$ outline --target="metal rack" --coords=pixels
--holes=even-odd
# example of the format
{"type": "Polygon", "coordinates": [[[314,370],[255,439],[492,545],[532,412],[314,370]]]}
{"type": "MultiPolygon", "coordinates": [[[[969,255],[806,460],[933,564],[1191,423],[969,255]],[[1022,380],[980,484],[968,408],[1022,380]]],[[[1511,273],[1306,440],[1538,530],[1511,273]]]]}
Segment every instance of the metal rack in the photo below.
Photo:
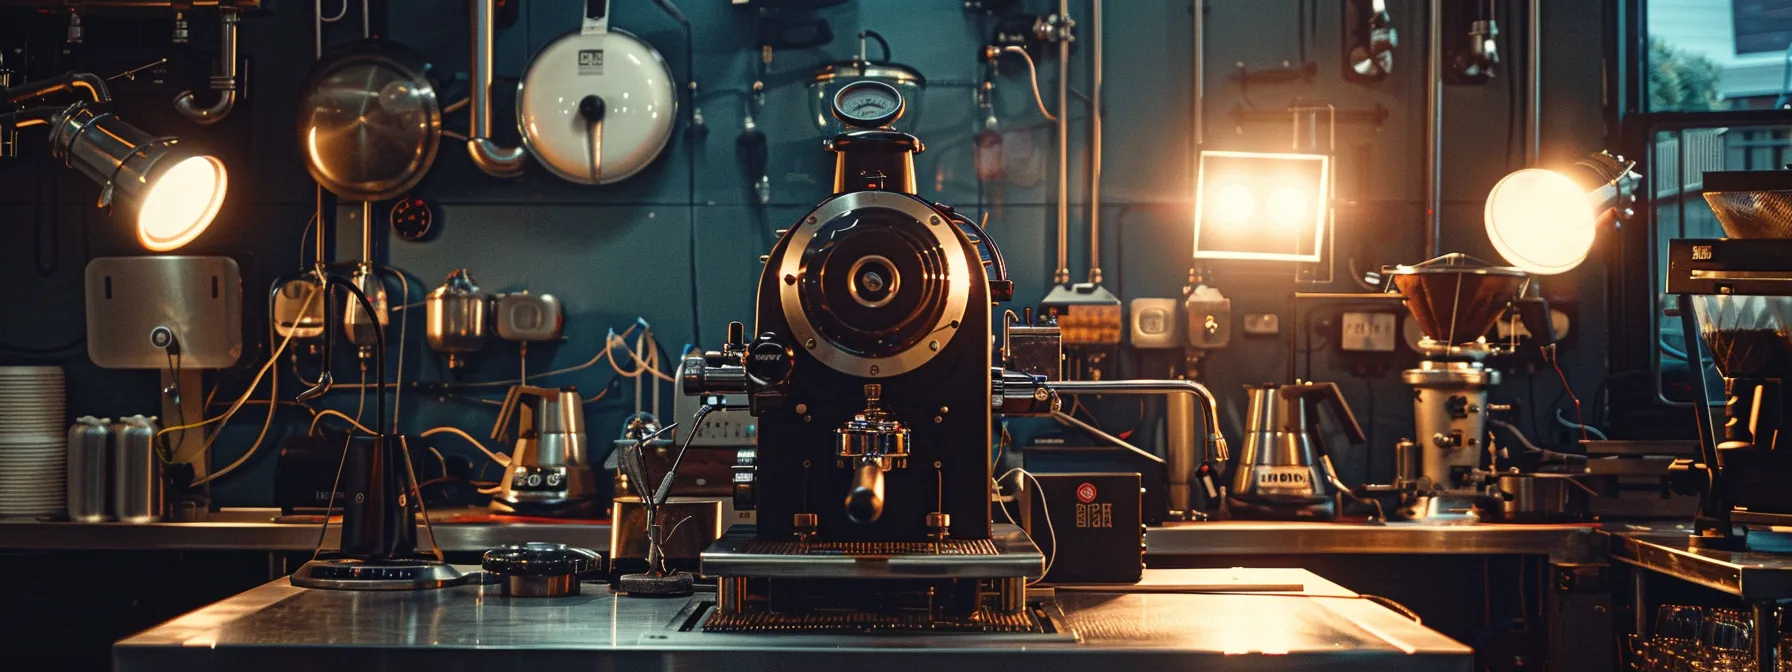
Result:
{"type": "MultiPolygon", "coordinates": [[[[1739,598],[1751,607],[1756,627],[1753,656],[1758,670],[1778,670],[1780,662],[1779,607],[1792,602],[1792,554],[1738,551],[1690,546],[1683,535],[1667,533],[1626,533],[1612,534],[1610,557],[1619,562],[1643,570],[1675,578],[1739,598]]],[[[1636,605],[1636,633],[1646,632],[1646,572],[1640,571],[1633,574],[1633,599],[1636,605]]]]}

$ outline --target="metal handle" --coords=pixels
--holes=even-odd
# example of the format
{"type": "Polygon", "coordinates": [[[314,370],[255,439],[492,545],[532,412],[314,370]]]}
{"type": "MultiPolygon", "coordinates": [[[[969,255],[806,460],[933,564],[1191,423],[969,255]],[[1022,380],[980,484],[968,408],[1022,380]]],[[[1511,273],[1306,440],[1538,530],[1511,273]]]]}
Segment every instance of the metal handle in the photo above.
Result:
{"type": "Polygon", "coordinates": [[[1331,407],[1343,430],[1352,443],[1362,443],[1366,441],[1366,435],[1354,415],[1336,384],[1329,383],[1309,383],[1284,386],[1280,389],[1285,397],[1297,396],[1310,403],[1323,403],[1331,407]]]}
{"type": "Polygon", "coordinates": [[[845,506],[848,517],[857,524],[870,524],[876,522],[881,516],[884,503],[884,472],[876,459],[861,459],[857,465],[853,483],[845,499],[845,506]]]}
{"type": "Polygon", "coordinates": [[[510,388],[499,412],[491,434],[492,441],[508,441],[510,420],[514,415],[524,395],[534,396],[545,399],[555,399],[561,394],[559,390],[547,388],[519,385],[510,388]]]}

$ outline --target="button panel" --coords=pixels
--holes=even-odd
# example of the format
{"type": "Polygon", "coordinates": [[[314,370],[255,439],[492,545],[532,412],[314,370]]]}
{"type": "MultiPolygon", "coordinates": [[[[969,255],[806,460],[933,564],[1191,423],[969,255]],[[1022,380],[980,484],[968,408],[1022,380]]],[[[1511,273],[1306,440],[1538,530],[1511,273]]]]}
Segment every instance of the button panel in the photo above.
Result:
{"type": "Polygon", "coordinates": [[[564,490],[567,484],[568,473],[566,467],[540,467],[518,466],[511,469],[510,489],[514,492],[556,492],[564,490]]]}

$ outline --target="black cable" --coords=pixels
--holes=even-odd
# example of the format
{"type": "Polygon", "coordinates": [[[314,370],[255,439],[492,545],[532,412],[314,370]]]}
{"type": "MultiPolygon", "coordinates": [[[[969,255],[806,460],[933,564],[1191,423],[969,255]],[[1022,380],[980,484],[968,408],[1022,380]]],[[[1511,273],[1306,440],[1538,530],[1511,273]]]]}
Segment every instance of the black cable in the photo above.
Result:
{"type": "Polygon", "coordinates": [[[893,56],[890,46],[886,39],[876,31],[867,29],[860,32],[860,38],[869,38],[877,42],[880,46],[883,52],[882,58],[877,60],[871,60],[867,55],[866,58],[868,62],[880,64],[886,64],[890,63],[893,56]]]}
{"type": "MultiPolygon", "coordinates": [[[[371,330],[375,337],[374,366],[377,371],[376,380],[378,393],[374,395],[376,404],[375,437],[379,438],[384,436],[386,416],[385,390],[387,382],[385,359],[386,344],[382,328],[371,330]]],[[[357,301],[360,307],[370,319],[378,313],[364,292],[348,279],[326,273],[322,273],[326,303],[330,298],[330,290],[335,287],[348,291],[357,301]]],[[[330,340],[333,334],[325,334],[326,341],[330,340]]],[[[332,364],[326,361],[326,366],[332,364]]]]}
{"type": "MultiPolygon", "coordinates": [[[[180,375],[179,355],[172,350],[166,350],[165,354],[168,361],[168,373],[178,395],[180,375]]],[[[165,454],[164,461],[171,461],[175,456],[174,448],[168,445],[168,436],[158,432],[162,450],[165,454]]],[[[176,427],[186,426],[187,422],[184,416],[184,405],[176,396],[175,403],[176,427]]],[[[201,409],[201,416],[204,416],[204,409],[201,409]]]]}

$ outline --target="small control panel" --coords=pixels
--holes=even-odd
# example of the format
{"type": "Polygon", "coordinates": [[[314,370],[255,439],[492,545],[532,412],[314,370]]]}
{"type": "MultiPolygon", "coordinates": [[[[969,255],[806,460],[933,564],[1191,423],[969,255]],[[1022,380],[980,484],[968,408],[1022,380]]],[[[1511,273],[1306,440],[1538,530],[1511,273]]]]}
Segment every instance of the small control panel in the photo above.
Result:
{"type": "Polygon", "coordinates": [[[510,489],[514,492],[558,492],[565,489],[567,480],[567,469],[563,467],[540,467],[518,466],[511,469],[510,489]]]}
{"type": "Polygon", "coordinates": [[[425,575],[431,568],[421,567],[362,565],[320,565],[312,568],[312,579],[325,579],[343,581],[410,581],[425,575]]]}
{"type": "Polygon", "coordinates": [[[691,446],[756,446],[757,432],[756,418],[744,409],[723,409],[710,412],[697,428],[691,442],[691,446]]]}

